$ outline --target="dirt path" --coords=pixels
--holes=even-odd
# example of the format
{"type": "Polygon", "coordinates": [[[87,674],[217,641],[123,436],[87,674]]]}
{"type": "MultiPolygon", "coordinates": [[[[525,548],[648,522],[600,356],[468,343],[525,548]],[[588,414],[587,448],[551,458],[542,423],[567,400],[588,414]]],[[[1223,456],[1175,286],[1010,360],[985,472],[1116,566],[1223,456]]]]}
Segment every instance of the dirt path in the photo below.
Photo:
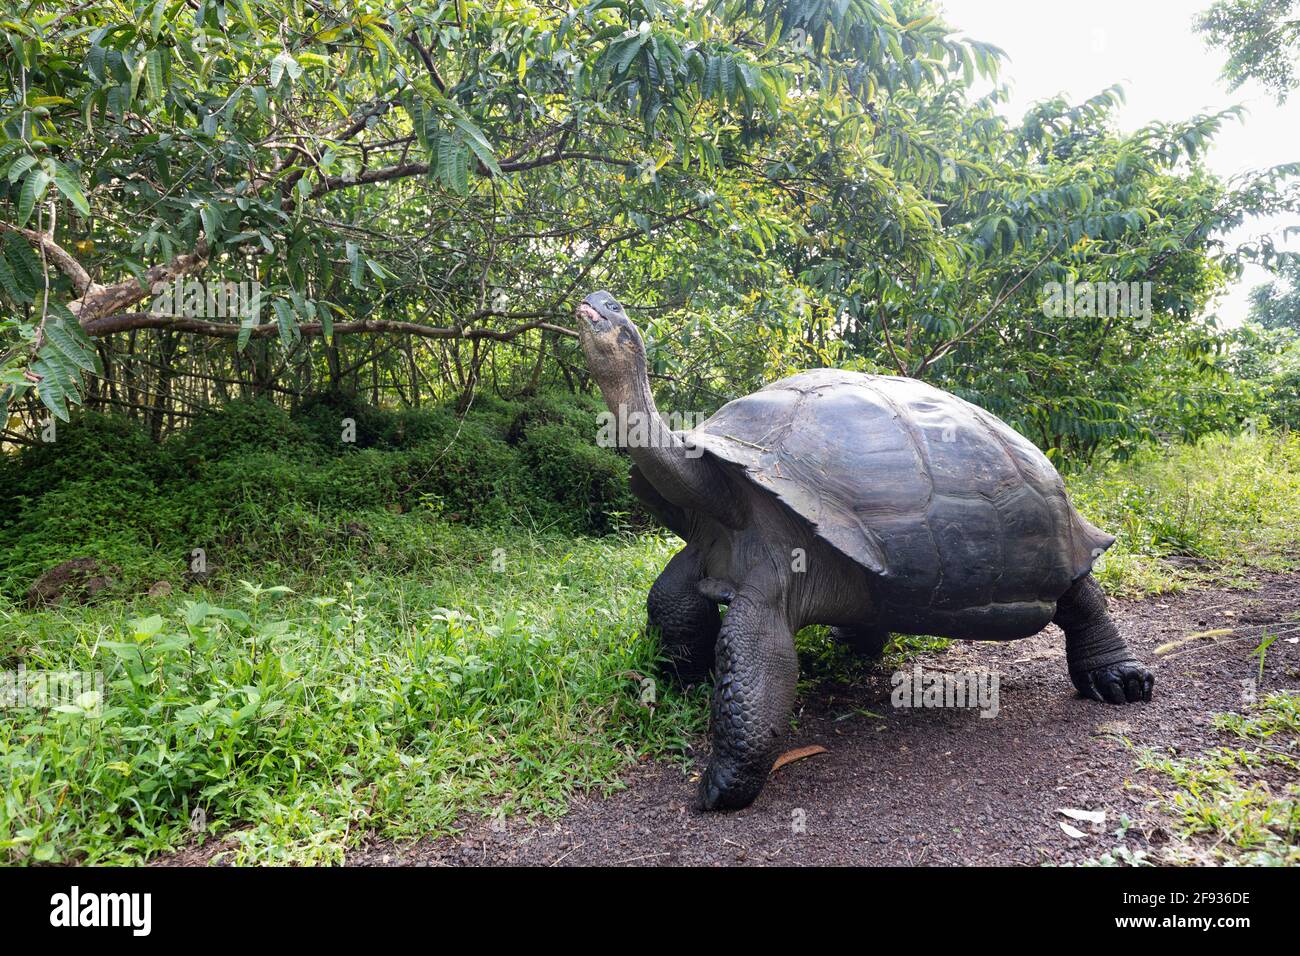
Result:
{"type": "Polygon", "coordinates": [[[734,814],[701,814],[690,809],[694,778],[673,766],[646,764],[627,773],[627,789],[609,798],[580,797],[558,823],[507,821],[495,829],[476,818],[459,836],[406,844],[375,842],[350,853],[347,862],[358,865],[579,864],[1025,864],[1081,862],[1111,850],[1121,815],[1138,822],[1124,838],[1129,849],[1157,847],[1167,837],[1148,805],[1156,775],[1134,771],[1135,754],[1124,742],[1189,755],[1227,741],[1211,724],[1214,713],[1243,709],[1243,682],[1257,678],[1258,661],[1249,655],[1259,641],[1233,634],[1216,643],[1202,639],[1157,659],[1155,648],[1207,629],[1233,628],[1252,636],[1265,624],[1286,632],[1269,650],[1259,693],[1300,686],[1300,572],[1259,576],[1257,590],[1209,590],[1112,604],[1120,629],[1141,658],[1158,666],[1155,700],[1149,705],[1108,706],[1077,698],[1067,678],[1062,637],[1054,628],[1030,640],[1001,644],[962,644],[920,663],[951,671],[987,669],[1000,675],[999,714],[986,720],[974,710],[892,708],[887,674],[863,687],[824,689],[800,701],[799,725],[786,747],[823,746],[829,753],[800,760],[777,771],[754,806],[734,814]],[[1106,811],[1105,826],[1074,822],[1086,836],[1072,839],[1059,828],[1059,807],[1106,811]]]}

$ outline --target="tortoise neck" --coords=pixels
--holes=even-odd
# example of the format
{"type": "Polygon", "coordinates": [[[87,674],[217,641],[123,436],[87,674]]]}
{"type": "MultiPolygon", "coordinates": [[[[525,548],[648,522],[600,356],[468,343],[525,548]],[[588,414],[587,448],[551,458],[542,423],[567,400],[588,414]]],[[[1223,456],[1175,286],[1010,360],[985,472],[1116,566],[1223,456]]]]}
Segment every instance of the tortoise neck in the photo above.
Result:
{"type": "Polygon", "coordinates": [[[711,514],[728,524],[738,524],[733,495],[726,494],[726,479],[718,466],[704,455],[703,450],[688,443],[659,412],[651,391],[644,359],[640,359],[633,374],[599,382],[603,397],[614,418],[618,444],[626,448],[646,479],[668,501],[682,508],[711,514]]]}

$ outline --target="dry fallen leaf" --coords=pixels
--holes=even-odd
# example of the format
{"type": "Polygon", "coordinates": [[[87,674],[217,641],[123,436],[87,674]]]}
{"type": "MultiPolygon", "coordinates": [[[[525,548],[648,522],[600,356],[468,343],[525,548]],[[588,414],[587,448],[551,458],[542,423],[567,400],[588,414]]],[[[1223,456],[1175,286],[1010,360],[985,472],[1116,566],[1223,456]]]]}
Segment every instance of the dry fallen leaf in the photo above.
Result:
{"type": "Polygon", "coordinates": [[[1066,835],[1074,839],[1080,839],[1086,836],[1083,832],[1063,822],[1059,822],[1060,827],[1066,835]]]}
{"type": "Polygon", "coordinates": [[[1079,821],[1097,824],[1104,824],[1106,815],[1104,811],[1088,811],[1071,808],[1059,808],[1058,812],[1072,819],[1079,821]]]}
{"type": "Polygon", "coordinates": [[[771,772],[774,773],[783,767],[798,760],[828,752],[824,747],[817,745],[806,746],[788,751],[779,756],[774,763],[771,772]]]}

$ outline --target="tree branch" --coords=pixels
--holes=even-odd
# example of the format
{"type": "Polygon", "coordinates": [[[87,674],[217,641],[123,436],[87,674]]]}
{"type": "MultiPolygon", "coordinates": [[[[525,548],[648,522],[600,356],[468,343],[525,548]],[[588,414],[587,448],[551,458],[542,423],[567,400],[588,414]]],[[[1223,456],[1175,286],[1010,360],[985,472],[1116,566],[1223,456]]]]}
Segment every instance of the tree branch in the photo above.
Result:
{"type": "Polygon", "coordinates": [[[204,268],[207,263],[208,248],[206,240],[201,240],[193,252],[178,255],[168,263],[156,265],[145,271],[140,278],[132,278],[108,286],[91,283],[82,293],[81,298],[69,303],[69,309],[76,315],[84,328],[107,315],[119,312],[153,295],[153,288],[156,284],[168,282],[178,277],[204,268]]]}
{"type": "MultiPolygon", "coordinates": [[[[332,334],[381,333],[401,333],[423,338],[509,341],[528,331],[539,329],[574,338],[578,335],[574,330],[539,320],[528,322],[506,330],[482,328],[438,327],[405,321],[374,319],[337,322],[332,325],[332,334]]],[[[217,338],[237,339],[243,330],[240,325],[186,317],[142,312],[127,312],[99,317],[82,325],[88,335],[95,337],[139,329],[163,329],[217,338]]],[[[279,323],[263,323],[250,327],[250,338],[263,338],[279,335],[279,323]]],[[[297,328],[304,337],[322,336],[325,330],[320,322],[301,323],[297,328]]]]}
{"type": "Polygon", "coordinates": [[[15,226],[0,220],[0,233],[11,232],[21,236],[33,245],[43,250],[45,255],[71,280],[78,295],[83,295],[92,284],[92,280],[86,269],[68,252],[55,242],[51,236],[38,231],[15,226]]]}
{"type": "MultiPolygon", "coordinates": [[[[354,186],[426,175],[431,168],[428,162],[410,162],[363,170],[347,178],[340,176],[327,177],[319,182],[307,196],[314,200],[327,193],[354,186]]],[[[551,153],[533,159],[502,163],[499,167],[504,174],[532,169],[570,160],[581,160],[628,167],[637,165],[635,161],[592,153],[571,151],[551,153]]]]}

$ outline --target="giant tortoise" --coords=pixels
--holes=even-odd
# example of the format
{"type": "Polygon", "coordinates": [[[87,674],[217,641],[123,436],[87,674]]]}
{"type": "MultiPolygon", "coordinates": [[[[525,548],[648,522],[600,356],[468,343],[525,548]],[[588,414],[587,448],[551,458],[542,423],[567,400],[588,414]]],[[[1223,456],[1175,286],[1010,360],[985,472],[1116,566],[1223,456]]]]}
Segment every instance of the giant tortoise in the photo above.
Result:
{"type": "Polygon", "coordinates": [[[587,297],[577,310],[580,343],[610,411],[657,426],[629,431],[652,440],[631,441],[631,488],[655,516],[686,542],[652,585],[646,606],[675,675],[690,683],[714,674],[711,721],[712,755],[698,798],[703,809],[740,809],[753,801],[764,785],[793,704],[798,668],[793,635],[806,624],[830,625],[835,638],[866,654],[879,653],[890,633],[929,634],[965,640],[1011,640],[1032,636],[1053,621],[1065,632],[1068,673],[1081,695],[1113,704],[1150,700],[1154,676],[1130,651],[1107,612],[1104,594],[1090,573],[1095,560],[1115,541],[1076,512],[1053,465],[1032,443],[987,411],[915,379],[822,368],[787,377],[726,405],[696,429],[675,433],[661,420],[650,392],[643,339],[619,302],[603,290],[587,297]]]}

